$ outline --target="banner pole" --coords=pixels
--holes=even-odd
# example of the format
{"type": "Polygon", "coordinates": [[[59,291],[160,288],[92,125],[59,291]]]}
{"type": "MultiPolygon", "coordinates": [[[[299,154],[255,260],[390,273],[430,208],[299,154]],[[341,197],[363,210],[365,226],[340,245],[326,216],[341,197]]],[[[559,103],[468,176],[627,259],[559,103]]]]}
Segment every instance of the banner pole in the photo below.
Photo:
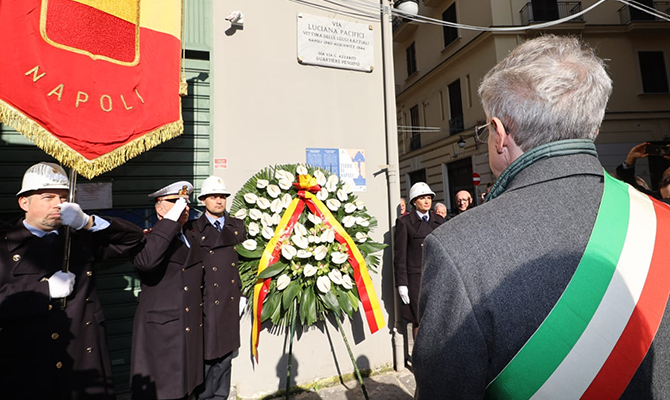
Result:
{"type": "MultiPolygon", "coordinates": [[[[71,247],[71,236],[72,228],[68,226],[65,227],[64,246],[64,253],[62,269],[63,272],[69,272],[70,251],[71,247]]],[[[74,168],[70,169],[68,202],[74,202],[75,198],[75,189],[76,183],[77,173],[74,168]]],[[[61,309],[65,309],[66,305],[66,298],[62,298],[61,309]]]]}

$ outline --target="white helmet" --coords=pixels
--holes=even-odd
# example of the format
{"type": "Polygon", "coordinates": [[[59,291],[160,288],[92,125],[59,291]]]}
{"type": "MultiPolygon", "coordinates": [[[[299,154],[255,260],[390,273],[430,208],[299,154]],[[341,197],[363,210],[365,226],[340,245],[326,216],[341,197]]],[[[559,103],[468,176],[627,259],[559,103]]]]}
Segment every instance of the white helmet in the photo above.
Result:
{"type": "Polygon", "coordinates": [[[206,178],[201,187],[201,192],[197,199],[202,199],[206,196],[212,194],[221,194],[227,196],[231,194],[226,188],[225,184],[222,178],[215,176],[210,176],[206,178]]]}
{"type": "Polygon", "coordinates": [[[55,163],[41,162],[32,166],[24,173],[21,190],[17,194],[18,197],[27,192],[44,189],[69,189],[69,180],[63,168],[55,163]]]}
{"type": "Polygon", "coordinates": [[[436,195],[425,182],[416,182],[411,188],[409,193],[410,203],[413,203],[414,199],[421,196],[426,195],[431,195],[432,198],[436,195]]]}

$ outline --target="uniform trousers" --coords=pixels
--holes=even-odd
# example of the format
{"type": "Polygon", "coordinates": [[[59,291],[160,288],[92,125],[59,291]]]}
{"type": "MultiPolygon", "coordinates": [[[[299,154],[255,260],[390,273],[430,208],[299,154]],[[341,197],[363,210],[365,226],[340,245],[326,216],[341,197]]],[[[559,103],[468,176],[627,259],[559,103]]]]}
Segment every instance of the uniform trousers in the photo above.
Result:
{"type": "Polygon", "coordinates": [[[201,391],[197,393],[197,400],[225,400],[229,397],[231,378],[231,371],[233,351],[221,357],[213,360],[205,360],[205,373],[204,382],[200,387],[201,391]]]}

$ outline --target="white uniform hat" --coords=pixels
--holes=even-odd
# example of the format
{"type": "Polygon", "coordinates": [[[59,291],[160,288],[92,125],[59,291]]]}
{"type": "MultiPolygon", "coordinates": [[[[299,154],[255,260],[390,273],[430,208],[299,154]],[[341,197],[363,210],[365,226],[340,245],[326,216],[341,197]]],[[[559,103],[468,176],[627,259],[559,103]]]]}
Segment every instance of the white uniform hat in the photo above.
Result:
{"type": "Polygon", "coordinates": [[[431,195],[432,198],[436,195],[425,182],[416,182],[411,188],[409,193],[410,203],[413,203],[413,200],[420,196],[427,195],[431,195]]]}
{"type": "Polygon", "coordinates": [[[200,196],[199,194],[198,199],[202,199],[206,196],[212,194],[219,194],[227,196],[231,194],[226,188],[225,183],[220,177],[210,176],[205,179],[201,187],[200,196]]]}
{"type": "Polygon", "coordinates": [[[40,162],[27,169],[23,177],[21,190],[17,194],[18,197],[27,192],[45,189],[69,189],[69,180],[63,168],[57,164],[46,162],[40,162]]]}
{"type": "Polygon", "coordinates": [[[150,198],[154,198],[158,201],[163,200],[169,200],[183,198],[190,202],[189,198],[193,190],[193,186],[190,182],[184,181],[179,181],[166,186],[158,190],[153,193],[148,195],[150,198]]]}

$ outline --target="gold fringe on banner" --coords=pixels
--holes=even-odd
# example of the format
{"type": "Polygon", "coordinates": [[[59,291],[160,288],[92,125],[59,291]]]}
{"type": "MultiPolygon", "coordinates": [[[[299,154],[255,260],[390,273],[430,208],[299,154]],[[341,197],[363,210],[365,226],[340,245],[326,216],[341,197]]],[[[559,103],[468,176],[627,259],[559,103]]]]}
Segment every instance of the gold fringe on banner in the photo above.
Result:
{"type": "Polygon", "coordinates": [[[75,151],[69,146],[58,139],[40,125],[18,110],[1,100],[0,101],[0,121],[13,128],[30,140],[38,147],[67,167],[72,168],[86,178],[91,179],[116,167],[166,141],[176,137],[183,133],[184,125],[180,115],[180,120],[162,126],[104,155],[92,160],[87,159],[75,151]]]}

